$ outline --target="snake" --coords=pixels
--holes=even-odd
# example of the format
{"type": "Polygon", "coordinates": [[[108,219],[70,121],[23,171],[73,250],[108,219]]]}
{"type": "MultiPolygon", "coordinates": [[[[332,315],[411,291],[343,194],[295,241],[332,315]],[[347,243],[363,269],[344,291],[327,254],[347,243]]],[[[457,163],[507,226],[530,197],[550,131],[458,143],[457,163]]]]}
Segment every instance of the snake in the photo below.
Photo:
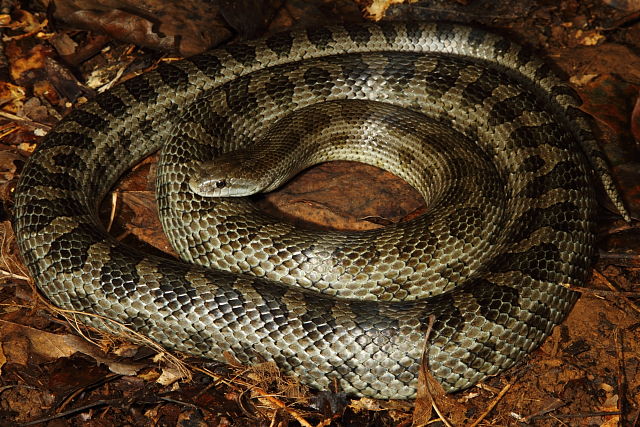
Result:
{"type": "Polygon", "coordinates": [[[124,81],[71,111],[39,143],[23,168],[15,190],[14,228],[20,252],[37,287],[56,307],[77,312],[85,324],[112,331],[131,330],[166,348],[224,363],[226,353],[245,364],[272,361],[314,389],[337,388],[351,395],[403,399],[415,397],[422,363],[447,392],[457,392],[513,366],[538,346],[565,317],[578,297],[569,287],[585,283],[593,259],[598,208],[594,189],[598,179],[621,212],[626,214],[577,94],[533,51],[489,30],[448,23],[380,22],[276,32],[257,40],[240,41],[179,61],[163,62],[154,70],[124,81]],[[309,165],[339,159],[368,163],[390,171],[411,184],[425,198],[425,214],[374,230],[343,232],[296,226],[262,213],[247,194],[270,191],[309,165]],[[157,150],[162,150],[157,174],[158,208],[165,231],[183,260],[151,254],[123,244],[110,235],[97,215],[99,203],[125,172],[157,150]]]}

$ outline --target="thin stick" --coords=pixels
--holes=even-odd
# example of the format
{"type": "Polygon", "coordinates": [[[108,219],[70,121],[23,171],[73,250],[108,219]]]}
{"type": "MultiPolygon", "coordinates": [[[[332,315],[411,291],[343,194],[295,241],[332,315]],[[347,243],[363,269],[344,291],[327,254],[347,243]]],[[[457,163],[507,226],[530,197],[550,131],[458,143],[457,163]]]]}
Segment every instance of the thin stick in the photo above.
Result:
{"type": "Polygon", "coordinates": [[[118,196],[118,192],[112,192],[111,197],[111,207],[109,219],[108,223],[106,228],[107,232],[110,232],[114,221],[115,220],[116,210],[119,197],[118,196]]]}
{"type": "Polygon", "coordinates": [[[28,276],[21,275],[13,273],[10,272],[6,270],[0,269],[0,274],[6,277],[21,280],[28,281],[30,280],[28,276]]]}
{"type": "Polygon", "coordinates": [[[621,411],[601,411],[599,412],[580,413],[574,414],[563,414],[543,415],[531,417],[528,421],[534,421],[548,419],[576,418],[584,418],[597,417],[608,416],[621,415],[621,411]]]}
{"type": "Polygon", "coordinates": [[[567,288],[581,293],[588,294],[592,294],[597,297],[602,296],[612,296],[617,297],[621,296],[634,297],[640,297],[640,292],[626,291],[615,291],[600,289],[594,289],[580,286],[570,285],[566,285],[567,288]]]}
{"type": "Polygon", "coordinates": [[[264,398],[286,412],[294,418],[304,427],[312,427],[312,425],[305,419],[295,410],[289,407],[283,402],[272,394],[268,393],[264,390],[258,387],[252,387],[252,390],[258,393],[260,397],[264,398]]]}
{"type": "MultiPolygon", "coordinates": [[[[603,281],[603,283],[613,291],[620,292],[620,289],[616,286],[606,277],[596,269],[593,269],[593,274],[603,281]]],[[[629,306],[637,312],[640,313],[640,307],[630,300],[630,299],[623,295],[618,296],[625,301],[629,306]]]]}
{"type": "Polygon", "coordinates": [[[518,377],[508,384],[504,386],[500,392],[487,408],[480,416],[477,420],[470,425],[470,427],[475,427],[479,425],[479,423],[483,421],[495,407],[501,399],[502,399],[512,386],[520,377],[518,377]]]}
{"type": "Polygon", "coordinates": [[[621,413],[620,421],[622,422],[625,418],[626,410],[626,378],[624,366],[624,356],[623,347],[622,330],[617,326],[614,331],[614,341],[616,350],[617,366],[618,371],[617,380],[618,398],[619,396],[617,408],[621,413]]]}
{"type": "Polygon", "coordinates": [[[110,405],[121,402],[121,399],[115,399],[111,400],[103,400],[99,401],[60,413],[50,416],[38,419],[25,423],[18,425],[24,427],[46,422],[57,419],[66,417],[66,416],[85,411],[85,410],[90,409],[97,407],[106,405],[110,405]]]}

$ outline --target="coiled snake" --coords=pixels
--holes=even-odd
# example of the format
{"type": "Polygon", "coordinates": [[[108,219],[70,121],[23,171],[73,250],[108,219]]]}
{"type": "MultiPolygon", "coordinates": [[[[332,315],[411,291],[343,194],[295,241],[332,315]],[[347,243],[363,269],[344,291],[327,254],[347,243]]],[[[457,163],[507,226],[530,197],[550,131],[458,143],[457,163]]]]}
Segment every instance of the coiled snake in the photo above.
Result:
{"type": "MultiPolygon", "coordinates": [[[[75,110],[43,139],[23,170],[15,194],[15,229],[21,253],[39,289],[58,307],[97,314],[121,322],[167,347],[217,360],[228,350],[243,362],[270,359],[311,386],[326,389],[334,379],[345,392],[382,398],[414,397],[428,316],[436,317],[427,352],[430,370],[447,391],[457,391],[513,365],[541,342],[569,311],[577,296],[562,285],[583,283],[593,255],[596,204],[590,178],[594,167],[614,201],[621,206],[573,91],[559,81],[543,62],[513,42],[482,30],[447,24],[404,24],[382,23],[278,33],[260,40],[235,44],[179,62],[162,64],[154,71],[129,80],[75,110]],[[250,144],[273,145],[274,155],[255,155],[291,174],[311,163],[339,158],[368,162],[393,171],[422,192],[430,211],[417,219],[370,232],[345,233],[304,230],[273,220],[241,199],[205,198],[188,190],[208,181],[198,175],[201,162],[250,144]],[[129,248],[109,236],[97,218],[96,206],[120,175],[140,160],[168,142],[158,172],[160,214],[177,214],[162,220],[166,231],[184,258],[216,269],[151,256],[129,248]],[[210,209],[215,213],[202,220],[200,211],[210,209]],[[290,158],[293,152],[302,154],[301,162],[290,158]]],[[[282,181],[271,177],[261,188],[270,190],[282,181]]],[[[101,327],[97,318],[87,315],[83,321],[101,327]]],[[[223,179],[212,186],[223,188],[232,182],[223,179]]],[[[259,168],[249,160],[244,169],[259,168]]]]}

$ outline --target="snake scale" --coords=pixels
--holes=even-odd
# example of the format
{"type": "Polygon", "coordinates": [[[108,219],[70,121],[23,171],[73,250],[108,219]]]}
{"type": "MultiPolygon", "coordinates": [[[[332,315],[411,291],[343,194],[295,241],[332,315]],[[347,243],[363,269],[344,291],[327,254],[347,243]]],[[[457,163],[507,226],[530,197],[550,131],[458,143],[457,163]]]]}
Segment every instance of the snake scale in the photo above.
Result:
{"type": "MultiPolygon", "coordinates": [[[[221,361],[225,351],[246,363],[269,359],[310,386],[326,390],[334,380],[347,393],[382,398],[414,397],[429,316],[435,320],[426,353],[430,371],[448,392],[464,389],[513,365],[540,343],[571,309],[577,295],[562,285],[584,282],[594,253],[595,197],[591,178],[595,169],[612,199],[621,206],[577,97],[541,60],[512,41],[480,29],[441,23],[381,23],[281,32],[259,40],[234,44],[178,62],[163,63],[155,70],[122,83],[69,113],[41,142],[23,170],[15,192],[15,230],[20,251],[38,288],[58,307],[90,313],[82,318],[89,325],[105,327],[99,316],[115,320],[168,348],[221,361]],[[376,164],[397,174],[419,190],[430,208],[422,217],[372,231],[344,233],[300,229],[263,215],[244,199],[203,197],[190,191],[190,179],[212,159],[251,145],[272,146],[278,158],[302,152],[302,162],[287,161],[280,172],[290,175],[311,163],[342,158],[376,164]],[[159,207],[166,232],[188,263],[149,255],[123,245],[108,235],[97,216],[98,203],[126,170],[165,145],[158,172],[159,207]],[[211,208],[214,213],[204,220],[198,216],[211,208]],[[315,155],[305,148],[317,140],[315,155]]],[[[275,178],[261,186],[267,191],[281,183],[275,178]]]]}

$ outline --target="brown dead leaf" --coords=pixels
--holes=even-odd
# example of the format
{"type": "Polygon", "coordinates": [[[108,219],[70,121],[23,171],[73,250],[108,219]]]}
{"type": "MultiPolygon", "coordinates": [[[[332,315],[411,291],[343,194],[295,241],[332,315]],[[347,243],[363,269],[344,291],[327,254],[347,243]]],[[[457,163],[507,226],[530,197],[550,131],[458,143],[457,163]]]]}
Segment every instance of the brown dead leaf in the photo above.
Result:
{"type": "Polygon", "coordinates": [[[622,10],[629,12],[634,12],[640,10],[640,0],[603,0],[603,3],[617,9],[622,10]]]}
{"type": "Polygon", "coordinates": [[[446,393],[439,382],[433,376],[425,366],[420,370],[415,405],[413,412],[413,426],[426,426],[431,419],[434,409],[438,414],[442,422],[448,426],[452,425],[444,418],[440,408],[449,406],[449,403],[454,401],[446,393]]]}
{"type": "Polygon", "coordinates": [[[158,384],[165,386],[170,385],[183,378],[184,378],[183,372],[176,368],[171,366],[168,366],[164,368],[163,367],[161,375],[155,380],[158,384]]]}
{"type": "Polygon", "coordinates": [[[30,120],[34,123],[43,123],[51,117],[49,110],[46,105],[44,105],[38,97],[32,97],[24,103],[23,110],[23,114],[30,120]]]}
{"type": "MultiPolygon", "coordinates": [[[[405,2],[405,0],[372,0],[366,8],[365,11],[374,21],[378,21],[384,17],[386,11],[391,5],[396,4],[400,4],[405,2]]],[[[414,3],[418,0],[410,0],[406,2],[407,3],[414,3]]]]}
{"type": "Polygon", "coordinates": [[[0,376],[2,373],[2,367],[6,364],[7,360],[3,349],[1,345],[0,347],[0,376]]]}
{"type": "Polygon", "coordinates": [[[2,339],[2,348],[6,357],[8,362],[24,366],[28,365],[30,353],[30,345],[29,338],[15,333],[10,333],[2,339]]]}
{"type": "Polygon", "coordinates": [[[446,393],[442,386],[429,371],[429,362],[428,355],[429,341],[435,317],[432,315],[429,320],[429,325],[425,335],[423,351],[418,380],[417,391],[414,410],[412,426],[426,426],[430,421],[434,412],[437,414],[440,420],[445,426],[460,425],[466,421],[464,414],[464,406],[446,393]],[[453,416],[456,418],[452,423],[448,418],[453,416]]]}
{"type": "Polygon", "coordinates": [[[126,191],[119,193],[118,203],[121,204],[123,213],[127,210],[126,216],[128,219],[125,224],[126,232],[131,234],[141,241],[150,245],[168,254],[176,254],[163,231],[162,226],[158,218],[156,208],[155,194],[150,191],[126,191]]]}
{"type": "Polygon", "coordinates": [[[631,115],[631,132],[636,142],[640,142],[640,90],[636,98],[633,109],[631,115]]]}
{"type": "Polygon", "coordinates": [[[18,9],[13,12],[9,26],[12,30],[17,31],[19,30],[21,33],[32,34],[36,32],[41,30],[46,24],[46,18],[43,22],[35,15],[26,10],[18,9]]]}
{"type": "Polygon", "coordinates": [[[51,52],[50,48],[43,44],[39,44],[26,51],[21,50],[14,44],[10,44],[6,47],[8,51],[7,55],[14,58],[10,62],[11,66],[10,70],[12,79],[19,83],[30,80],[31,76],[28,76],[29,71],[40,70],[44,68],[45,61],[51,52]]]}
{"type": "Polygon", "coordinates": [[[69,56],[75,53],[78,46],[78,43],[69,36],[65,31],[64,33],[57,33],[49,39],[49,43],[53,45],[59,55],[64,56],[69,56]]]}
{"type": "Polygon", "coordinates": [[[162,373],[157,370],[159,369],[153,368],[155,369],[151,369],[145,370],[145,371],[138,374],[137,377],[145,381],[151,381],[155,382],[159,378],[161,374],[162,373]]]}
{"type": "MultiPolygon", "coordinates": [[[[429,319],[429,323],[428,328],[425,334],[422,357],[420,367],[415,405],[413,413],[413,426],[423,426],[427,424],[431,418],[434,408],[439,416],[438,402],[442,400],[446,394],[442,387],[433,376],[429,370],[429,361],[428,357],[429,341],[435,319],[435,316],[431,315],[429,319]]],[[[441,420],[448,425],[446,419],[441,420]]]]}
{"type": "Polygon", "coordinates": [[[54,17],[74,26],[109,35],[116,39],[126,41],[141,46],[179,53],[186,56],[202,52],[229,38],[231,33],[219,17],[217,3],[198,0],[189,0],[178,2],[130,1],[126,0],[93,0],[89,1],[71,0],[57,0],[55,6],[54,17]]]}
{"type": "Polygon", "coordinates": [[[7,345],[13,348],[20,348],[12,353],[11,357],[16,358],[11,362],[25,364],[30,354],[35,354],[47,360],[51,360],[63,357],[68,357],[76,353],[77,349],[69,344],[84,340],[80,338],[72,335],[60,335],[47,332],[10,322],[0,320],[0,341],[7,355],[7,345]],[[20,354],[24,351],[24,355],[20,354]]]}
{"type": "MultiPolygon", "coordinates": [[[[25,97],[25,88],[8,82],[0,82],[0,106],[5,107],[7,104],[11,104],[17,101],[23,100],[25,97]]],[[[14,108],[10,108],[11,113],[17,110],[14,108]]]]}
{"type": "Polygon", "coordinates": [[[351,162],[336,161],[320,165],[302,173],[277,191],[268,194],[258,203],[261,208],[272,214],[281,216],[292,222],[319,227],[328,227],[339,230],[367,230],[381,227],[379,223],[396,223],[425,204],[417,191],[403,181],[391,174],[380,169],[367,165],[351,162]]]}
{"type": "Polygon", "coordinates": [[[8,149],[1,149],[4,147],[0,146],[0,181],[6,182],[11,180],[15,177],[16,169],[16,161],[24,161],[24,157],[18,153],[12,150],[8,149]]]}
{"type": "Polygon", "coordinates": [[[33,91],[35,96],[41,97],[45,99],[50,103],[54,105],[60,105],[62,104],[61,100],[57,91],[50,81],[39,81],[34,83],[33,91]]]}
{"type": "Polygon", "coordinates": [[[594,46],[599,44],[603,42],[607,39],[601,32],[594,30],[585,31],[581,30],[576,30],[575,37],[580,45],[589,46],[594,46]]]}
{"type": "Polygon", "coordinates": [[[64,335],[63,341],[76,351],[91,357],[97,362],[106,366],[113,373],[126,376],[132,376],[137,374],[142,367],[146,366],[146,364],[142,363],[131,362],[113,357],[110,353],[106,353],[97,346],[90,342],[74,335],[64,335]]]}
{"type": "Polygon", "coordinates": [[[97,346],[78,336],[69,334],[55,334],[10,322],[0,320],[0,341],[8,362],[19,364],[26,366],[30,356],[36,355],[46,360],[52,360],[69,357],[79,352],[93,358],[99,363],[106,365],[110,371],[117,374],[131,376],[136,374],[144,364],[140,363],[133,363],[117,360],[113,357],[105,355],[97,346]]]}

